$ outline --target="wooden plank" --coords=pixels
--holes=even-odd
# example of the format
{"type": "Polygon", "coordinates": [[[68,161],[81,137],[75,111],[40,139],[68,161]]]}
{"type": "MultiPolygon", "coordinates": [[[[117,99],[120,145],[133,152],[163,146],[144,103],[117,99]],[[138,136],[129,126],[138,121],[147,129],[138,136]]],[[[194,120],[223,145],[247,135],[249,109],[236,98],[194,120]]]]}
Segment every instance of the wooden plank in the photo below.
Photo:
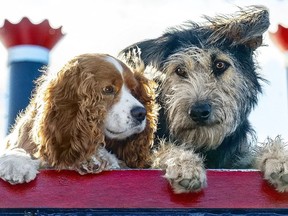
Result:
{"type": "Polygon", "coordinates": [[[116,209],[204,209],[269,209],[288,209],[288,193],[277,193],[268,183],[263,180],[260,172],[256,171],[225,171],[210,170],[207,172],[208,178],[208,187],[200,193],[179,194],[177,195],[173,193],[167,181],[162,177],[163,173],[159,170],[123,170],[107,171],[99,174],[82,176],[73,171],[66,171],[42,170],[35,180],[27,184],[13,185],[0,180],[0,208],[4,209],[35,208],[39,209],[50,208],[59,208],[116,209]]]}

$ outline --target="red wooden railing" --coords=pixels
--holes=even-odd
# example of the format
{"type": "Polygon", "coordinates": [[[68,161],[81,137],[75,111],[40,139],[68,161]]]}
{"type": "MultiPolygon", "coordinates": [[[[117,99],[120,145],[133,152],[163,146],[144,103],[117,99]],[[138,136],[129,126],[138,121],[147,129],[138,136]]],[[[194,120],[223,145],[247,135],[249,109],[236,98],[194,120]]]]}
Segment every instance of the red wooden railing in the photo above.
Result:
{"type": "Polygon", "coordinates": [[[29,209],[58,208],[65,209],[69,208],[104,209],[190,209],[272,209],[288,209],[288,193],[278,193],[266,181],[262,180],[262,174],[257,171],[244,171],[210,170],[207,172],[208,178],[208,187],[199,193],[177,194],[173,193],[167,181],[162,177],[163,173],[159,170],[123,170],[107,171],[99,174],[82,176],[73,171],[42,170],[35,180],[29,183],[18,185],[12,185],[1,180],[0,183],[0,208],[5,209],[29,209]]]}

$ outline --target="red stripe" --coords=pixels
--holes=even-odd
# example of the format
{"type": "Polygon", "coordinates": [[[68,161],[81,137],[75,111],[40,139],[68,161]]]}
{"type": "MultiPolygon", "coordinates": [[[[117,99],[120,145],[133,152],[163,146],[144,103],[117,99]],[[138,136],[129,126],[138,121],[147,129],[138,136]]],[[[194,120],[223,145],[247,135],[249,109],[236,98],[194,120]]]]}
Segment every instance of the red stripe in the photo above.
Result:
{"type": "Polygon", "coordinates": [[[23,45],[25,44],[42,46],[50,50],[56,45],[56,44],[64,35],[62,32],[62,26],[56,29],[52,28],[48,20],[46,19],[41,22],[42,23],[36,24],[32,23],[26,16],[18,23],[14,24],[7,20],[5,20],[4,25],[0,29],[0,39],[3,44],[6,48],[12,47],[18,45],[23,45]]]}
{"type": "Polygon", "coordinates": [[[277,31],[275,33],[269,32],[270,37],[272,40],[282,52],[288,51],[288,28],[286,28],[283,26],[279,24],[278,27],[277,31]]]}
{"type": "Polygon", "coordinates": [[[132,170],[126,171],[122,170],[116,171],[104,172],[100,174],[81,176],[73,171],[62,171],[44,170],[38,175],[37,179],[27,184],[17,185],[11,185],[5,181],[0,181],[0,208],[251,208],[288,208],[288,193],[278,193],[262,179],[260,172],[224,171],[208,171],[208,187],[202,192],[195,194],[196,193],[174,195],[167,181],[162,176],[162,172],[158,170],[132,170]]]}

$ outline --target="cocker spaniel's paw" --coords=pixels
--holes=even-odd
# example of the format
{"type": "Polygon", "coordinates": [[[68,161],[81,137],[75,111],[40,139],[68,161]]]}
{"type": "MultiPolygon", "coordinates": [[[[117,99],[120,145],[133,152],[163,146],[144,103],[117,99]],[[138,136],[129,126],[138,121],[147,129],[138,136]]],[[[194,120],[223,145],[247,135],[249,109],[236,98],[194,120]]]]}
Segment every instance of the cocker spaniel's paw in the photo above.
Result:
{"type": "Polygon", "coordinates": [[[76,170],[82,175],[90,173],[98,173],[104,170],[106,166],[107,162],[100,159],[99,161],[96,157],[91,157],[91,159],[83,162],[78,166],[80,167],[76,167],[76,170]]]}
{"type": "Polygon", "coordinates": [[[4,180],[14,185],[14,184],[27,183],[35,179],[39,169],[40,161],[38,160],[32,160],[30,156],[23,150],[14,150],[9,152],[8,152],[0,156],[0,177],[4,180]]]}
{"type": "Polygon", "coordinates": [[[105,170],[119,169],[120,167],[119,162],[115,155],[110,153],[104,148],[100,147],[102,148],[99,148],[97,153],[88,160],[85,161],[80,164],[76,169],[79,173],[83,175],[83,174],[94,173],[99,173],[105,170]]]}
{"type": "Polygon", "coordinates": [[[201,157],[192,152],[184,151],[181,155],[168,159],[166,163],[167,167],[166,168],[165,178],[169,181],[175,193],[179,193],[196,192],[200,191],[207,186],[206,174],[206,170],[205,170],[203,161],[201,157]]]}
{"type": "Polygon", "coordinates": [[[276,159],[267,159],[265,165],[263,172],[264,174],[264,178],[275,187],[277,191],[282,192],[288,192],[288,158],[285,160],[281,160],[274,158],[276,159]]]}

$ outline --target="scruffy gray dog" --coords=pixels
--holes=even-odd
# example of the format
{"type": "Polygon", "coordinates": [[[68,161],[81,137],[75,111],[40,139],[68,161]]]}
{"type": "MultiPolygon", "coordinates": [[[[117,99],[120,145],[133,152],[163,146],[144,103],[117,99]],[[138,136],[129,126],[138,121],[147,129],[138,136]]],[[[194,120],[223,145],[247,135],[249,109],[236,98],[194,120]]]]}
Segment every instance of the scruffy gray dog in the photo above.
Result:
{"type": "Polygon", "coordinates": [[[151,70],[150,76],[159,84],[158,91],[158,102],[161,106],[157,136],[161,138],[155,155],[154,166],[165,170],[165,176],[171,184],[175,193],[199,191],[206,186],[206,168],[256,168],[262,171],[265,179],[275,186],[277,190],[281,192],[288,191],[288,154],[283,141],[278,137],[273,140],[268,138],[266,142],[256,146],[256,135],[248,120],[248,116],[257,103],[258,96],[261,92],[261,82],[265,81],[257,71],[257,65],[254,58],[255,50],[262,45],[262,36],[269,26],[269,13],[266,7],[259,6],[252,6],[241,10],[233,15],[224,15],[213,17],[205,17],[206,22],[199,24],[191,22],[186,25],[170,29],[160,37],[136,43],[123,50],[120,55],[126,55],[126,61],[133,66],[132,53],[140,56],[146,66],[151,65],[157,70],[151,70]]]}

